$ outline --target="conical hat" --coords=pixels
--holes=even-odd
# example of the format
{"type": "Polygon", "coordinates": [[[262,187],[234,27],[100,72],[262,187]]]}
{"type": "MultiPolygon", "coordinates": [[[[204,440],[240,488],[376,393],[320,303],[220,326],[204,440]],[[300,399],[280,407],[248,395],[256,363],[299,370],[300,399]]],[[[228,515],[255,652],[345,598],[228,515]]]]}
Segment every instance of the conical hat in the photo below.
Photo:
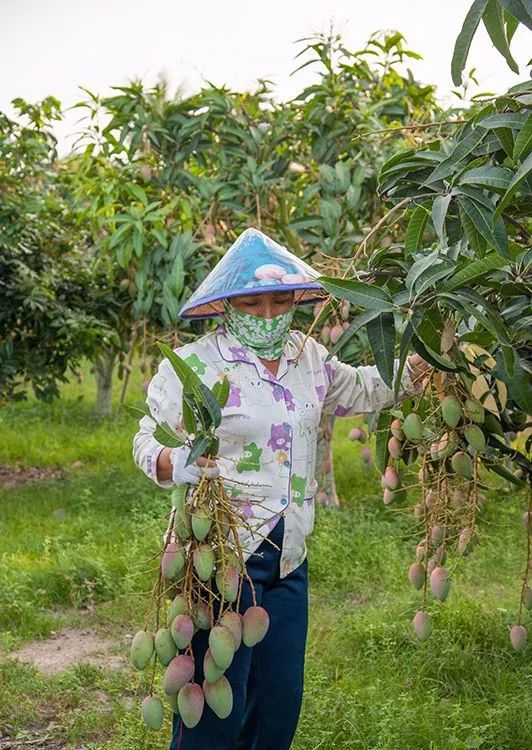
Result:
{"type": "Polygon", "coordinates": [[[314,280],[320,275],[312,267],[257,229],[249,228],[241,234],[179,312],[179,318],[207,318],[223,313],[223,299],[239,295],[286,290],[303,290],[296,297],[296,304],[314,302],[326,295],[325,289],[314,280]]]}

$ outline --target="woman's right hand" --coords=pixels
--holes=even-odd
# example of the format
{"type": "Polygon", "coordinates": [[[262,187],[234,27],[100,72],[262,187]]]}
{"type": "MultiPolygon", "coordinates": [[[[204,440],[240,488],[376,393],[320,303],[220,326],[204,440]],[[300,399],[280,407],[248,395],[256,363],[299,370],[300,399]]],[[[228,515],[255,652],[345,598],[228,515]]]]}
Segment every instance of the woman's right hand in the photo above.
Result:
{"type": "Polygon", "coordinates": [[[160,452],[157,462],[157,478],[161,481],[172,479],[175,484],[189,483],[197,485],[204,474],[208,479],[213,479],[219,476],[219,468],[213,459],[201,456],[197,459],[196,463],[185,466],[190,450],[189,446],[182,446],[174,449],[169,448],[165,448],[160,452]]]}

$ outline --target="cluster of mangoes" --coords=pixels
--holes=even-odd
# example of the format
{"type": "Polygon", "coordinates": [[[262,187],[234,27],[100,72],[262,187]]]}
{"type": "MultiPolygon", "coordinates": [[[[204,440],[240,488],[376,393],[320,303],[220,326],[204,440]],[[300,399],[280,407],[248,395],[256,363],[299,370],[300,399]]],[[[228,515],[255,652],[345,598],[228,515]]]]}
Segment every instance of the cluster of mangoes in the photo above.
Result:
{"type": "MultiPolygon", "coordinates": [[[[350,305],[349,301],[343,300],[339,306],[335,321],[328,319],[321,329],[320,334],[320,339],[324,345],[335,344],[343,333],[350,325],[349,321],[350,305]]],[[[323,301],[317,303],[314,308],[315,315],[318,316],[327,302],[323,301]]]]}
{"type": "MultiPolygon", "coordinates": [[[[423,537],[417,546],[416,561],[409,567],[408,578],[414,588],[423,592],[423,607],[415,614],[413,622],[414,631],[420,642],[429,639],[432,627],[429,614],[425,611],[428,591],[436,599],[443,602],[448,596],[451,586],[452,573],[445,565],[448,553],[454,550],[459,559],[472,551],[478,542],[476,530],[477,516],[485,500],[480,490],[479,471],[482,461],[489,457],[490,415],[478,400],[457,390],[425,401],[428,406],[422,416],[415,411],[396,417],[391,423],[387,448],[390,459],[381,479],[383,502],[387,505],[405,500],[408,495],[398,468],[400,460],[409,465],[420,458],[422,465],[418,477],[423,493],[421,501],[414,508],[415,519],[423,526],[423,537]]],[[[510,641],[515,651],[524,651],[527,641],[527,630],[521,623],[510,630],[510,641]]],[[[525,608],[532,608],[532,595],[525,582],[522,595],[525,608]]]]}
{"type": "MultiPolygon", "coordinates": [[[[174,592],[166,613],[166,627],[161,627],[154,633],[142,628],[134,637],[131,646],[131,663],[140,671],[160,663],[165,669],[162,682],[163,689],[172,711],[180,715],[185,726],[192,729],[200,721],[206,703],[219,718],[226,719],[232,711],[233,699],[231,686],[225,674],[240,646],[252,647],[263,639],[269,627],[269,615],[263,607],[251,605],[241,614],[238,610],[245,566],[240,548],[227,540],[234,522],[229,505],[215,501],[209,491],[195,492],[191,500],[187,495],[187,485],[181,485],[172,491],[173,513],[170,531],[160,561],[160,580],[165,584],[164,599],[168,590],[174,592]],[[193,637],[199,629],[209,631],[208,645],[203,664],[204,684],[195,683],[196,667],[193,650],[193,637]]],[[[164,722],[164,709],[162,700],[150,690],[141,707],[142,716],[148,729],[159,730],[164,722]]]]}

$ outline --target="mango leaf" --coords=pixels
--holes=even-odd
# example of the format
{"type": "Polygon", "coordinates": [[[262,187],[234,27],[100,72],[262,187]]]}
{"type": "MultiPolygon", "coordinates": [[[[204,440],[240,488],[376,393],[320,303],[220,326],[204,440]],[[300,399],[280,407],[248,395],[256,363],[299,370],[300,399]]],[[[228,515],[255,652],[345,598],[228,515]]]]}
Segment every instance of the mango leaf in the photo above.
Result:
{"type": "Polygon", "coordinates": [[[529,114],[523,126],[517,136],[515,140],[513,155],[513,161],[516,162],[523,159],[528,156],[532,148],[532,114],[529,114]]]}
{"type": "Polygon", "coordinates": [[[381,312],[389,312],[393,311],[395,307],[393,302],[387,291],[375,286],[356,280],[343,280],[338,278],[321,276],[316,280],[329,292],[335,296],[345,299],[362,308],[374,310],[381,312]]]}
{"type": "Polygon", "coordinates": [[[209,435],[201,434],[197,436],[192,444],[190,452],[185,463],[185,467],[189,465],[196,462],[199,457],[203,455],[209,446],[211,439],[209,435]]]}
{"type": "Polygon", "coordinates": [[[485,132],[479,127],[457,143],[448,157],[437,166],[429,176],[421,185],[428,185],[446,178],[452,174],[459,162],[470,154],[482,141],[485,137],[485,132]]]}
{"type": "Polygon", "coordinates": [[[442,291],[449,292],[462,287],[468,286],[482,278],[494,270],[500,269],[507,265],[508,261],[500,255],[496,253],[492,253],[483,258],[469,262],[455,273],[452,278],[443,284],[442,291]]]}
{"type": "Polygon", "coordinates": [[[384,474],[389,458],[388,442],[390,437],[390,426],[394,416],[388,411],[381,411],[378,416],[376,432],[375,459],[375,464],[380,473],[384,474]]]}
{"type": "Polygon", "coordinates": [[[151,418],[153,418],[149,409],[145,401],[138,400],[130,404],[126,403],[123,404],[128,414],[134,418],[138,420],[144,416],[148,416],[151,418]]]}
{"type": "Polygon", "coordinates": [[[440,259],[440,251],[437,249],[425,255],[422,255],[413,263],[408,272],[405,281],[405,285],[408,291],[411,292],[419,276],[433,265],[438,263],[440,259]]]}
{"type": "Polygon", "coordinates": [[[346,330],[341,335],[329,352],[326,358],[327,361],[333,356],[335,355],[349,342],[356,332],[374,318],[380,314],[376,311],[372,310],[367,310],[355,317],[346,330]]]}
{"type": "Polygon", "coordinates": [[[189,402],[184,392],[183,394],[182,405],[182,418],[186,429],[189,434],[196,433],[197,429],[196,417],[195,416],[194,411],[189,402]]]}
{"type": "Polygon", "coordinates": [[[214,384],[212,391],[218,402],[220,407],[223,408],[226,404],[229,397],[230,389],[230,383],[228,378],[225,375],[222,382],[218,381],[214,384]]]}
{"type": "Polygon", "coordinates": [[[416,207],[411,216],[408,225],[405,236],[405,255],[410,255],[419,249],[421,245],[423,233],[429,216],[430,201],[425,201],[424,203],[416,207]]]}
{"type": "Polygon", "coordinates": [[[163,423],[159,423],[153,433],[153,437],[158,443],[171,448],[178,447],[184,444],[184,441],[177,437],[167,424],[163,423]]]}
{"type": "Polygon", "coordinates": [[[192,391],[200,406],[204,406],[210,418],[211,426],[218,427],[221,422],[221,411],[220,406],[216,397],[213,393],[204,383],[200,382],[201,383],[192,385],[192,391]]]}
{"type": "Polygon", "coordinates": [[[437,369],[449,372],[455,372],[463,370],[464,368],[457,366],[444,356],[439,354],[425,345],[415,333],[412,336],[412,346],[415,352],[419,354],[430,364],[437,369]]]}
{"type": "Polygon", "coordinates": [[[444,326],[444,321],[442,316],[438,307],[434,306],[424,310],[416,310],[411,320],[416,335],[420,338],[424,345],[435,352],[439,352],[444,326]]]}
{"type": "MultiPolygon", "coordinates": [[[[524,483],[516,477],[513,473],[508,470],[503,466],[495,461],[491,461],[483,460],[482,462],[485,467],[503,478],[513,484],[520,487],[524,483]]],[[[493,441],[493,447],[500,448],[500,443],[497,441],[493,441]]]]}
{"type": "Polygon", "coordinates": [[[532,170],[532,153],[530,153],[521,165],[511,181],[506,193],[502,197],[497,205],[494,215],[494,219],[497,219],[502,213],[504,209],[509,204],[521,185],[528,177],[532,170]]]}
{"type": "Polygon", "coordinates": [[[415,287],[416,296],[420,295],[428,289],[436,285],[440,281],[447,278],[452,274],[455,267],[453,264],[444,259],[441,259],[442,262],[425,270],[416,280],[415,287]]]}
{"type": "Polygon", "coordinates": [[[504,254],[508,253],[508,239],[506,233],[502,236],[500,230],[495,232],[493,226],[496,217],[494,211],[488,209],[459,192],[457,197],[463,210],[468,216],[473,223],[480,235],[484,237],[490,246],[495,248],[504,254]]]}
{"type": "Polygon", "coordinates": [[[394,384],[394,397],[397,399],[401,385],[402,376],[412,336],[414,332],[411,322],[409,320],[402,334],[400,334],[400,348],[398,366],[395,373],[394,384]]]}
{"type": "Polygon", "coordinates": [[[502,147],[508,156],[512,159],[514,147],[514,138],[513,131],[509,128],[501,128],[503,127],[494,129],[494,132],[502,147]]]}
{"type": "Polygon", "coordinates": [[[506,128],[520,130],[526,118],[526,114],[519,112],[504,112],[490,115],[478,122],[478,126],[485,129],[493,129],[506,128]]]}
{"type": "Polygon", "coordinates": [[[184,360],[179,357],[171,348],[162,342],[157,342],[160,349],[163,354],[169,361],[183,385],[184,390],[191,391],[193,385],[197,385],[201,384],[201,381],[197,375],[184,360]]]}
{"type": "Polygon", "coordinates": [[[452,58],[451,69],[453,84],[459,87],[462,83],[462,72],[465,66],[471,43],[487,4],[489,0],[475,0],[469,10],[463,23],[462,28],[456,40],[452,58]]]}
{"type": "Polygon", "coordinates": [[[387,312],[378,315],[367,322],[366,327],[369,342],[377,368],[382,378],[388,387],[392,388],[393,380],[394,352],[395,346],[395,325],[393,313],[387,312]]]}
{"type": "Polygon", "coordinates": [[[443,241],[444,235],[445,219],[450,202],[453,196],[450,194],[446,195],[438,195],[433,202],[432,211],[432,219],[435,231],[440,240],[443,241]]]}
{"type": "Polygon", "coordinates": [[[489,0],[482,17],[483,22],[488,33],[495,47],[505,59],[508,65],[513,72],[518,74],[519,70],[518,66],[511,54],[506,34],[504,23],[503,11],[499,3],[494,0],[489,0]]]}
{"type": "Polygon", "coordinates": [[[510,397],[525,414],[532,414],[532,386],[530,373],[525,370],[522,365],[521,360],[517,352],[513,349],[513,361],[509,368],[501,350],[496,354],[498,377],[506,383],[510,397]]]}
{"type": "Polygon", "coordinates": [[[465,232],[465,235],[471,247],[476,255],[481,255],[484,253],[486,246],[486,241],[478,231],[466,212],[465,212],[463,208],[459,203],[459,213],[462,226],[465,232]]]}
{"type": "Polygon", "coordinates": [[[459,185],[477,185],[495,190],[500,190],[505,191],[510,183],[513,173],[512,171],[506,168],[494,166],[484,166],[470,169],[462,174],[459,181],[459,185]]]}
{"type": "Polygon", "coordinates": [[[519,0],[499,0],[500,4],[513,16],[530,29],[532,30],[532,13],[530,10],[524,3],[530,0],[525,0],[522,2],[519,0]]]}

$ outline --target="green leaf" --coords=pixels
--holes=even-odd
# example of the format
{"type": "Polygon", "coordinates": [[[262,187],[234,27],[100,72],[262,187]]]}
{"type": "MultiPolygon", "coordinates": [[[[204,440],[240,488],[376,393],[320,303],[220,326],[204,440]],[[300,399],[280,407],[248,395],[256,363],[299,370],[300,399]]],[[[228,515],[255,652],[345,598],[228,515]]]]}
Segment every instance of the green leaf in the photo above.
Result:
{"type": "Polygon", "coordinates": [[[420,248],[423,234],[429,215],[430,201],[426,201],[421,205],[416,207],[411,216],[408,225],[405,236],[405,255],[410,255],[415,252],[420,248]]]}
{"type": "Polygon", "coordinates": [[[503,11],[499,3],[494,0],[489,0],[488,4],[483,14],[482,19],[488,33],[496,49],[502,54],[511,70],[515,73],[519,73],[518,65],[512,57],[508,43],[504,22],[503,11]]]}
{"type": "Polygon", "coordinates": [[[367,322],[366,327],[369,342],[377,368],[382,378],[388,387],[392,388],[393,380],[394,352],[395,346],[395,325],[393,313],[387,312],[378,315],[367,322]]]}
{"type": "Polygon", "coordinates": [[[421,185],[429,185],[445,178],[452,174],[459,162],[475,150],[485,137],[485,133],[480,126],[475,129],[463,139],[458,142],[452,151],[433,171],[424,181],[421,185]]]}
{"type": "Polygon", "coordinates": [[[462,72],[465,66],[471,43],[487,4],[489,0],[475,0],[469,10],[463,23],[462,28],[456,40],[452,58],[451,69],[453,84],[459,87],[462,83],[462,72]]]}
{"type": "Polygon", "coordinates": [[[520,130],[526,118],[525,114],[518,112],[503,112],[505,113],[492,114],[478,121],[478,126],[485,129],[511,129],[520,130]]]}
{"type": "Polygon", "coordinates": [[[495,212],[487,209],[460,192],[457,197],[461,206],[479,233],[488,243],[492,247],[503,253],[507,253],[508,249],[508,241],[506,233],[502,238],[500,231],[495,232],[493,226],[495,216],[495,212]]]}
{"type": "MultiPolygon", "coordinates": [[[[499,0],[500,4],[515,18],[532,30],[532,12],[519,0],[499,0]]],[[[526,3],[529,0],[525,0],[526,3]]]]}
{"type": "Polygon", "coordinates": [[[123,404],[125,408],[129,415],[138,420],[144,416],[148,416],[153,419],[151,413],[147,404],[143,401],[136,401],[131,404],[127,403],[123,404]]]}
{"type": "Polygon", "coordinates": [[[395,374],[394,385],[394,394],[396,399],[397,399],[401,385],[402,376],[412,336],[414,332],[411,322],[409,321],[400,337],[400,349],[398,367],[395,374]]]}
{"type": "Polygon", "coordinates": [[[224,375],[223,381],[217,381],[214,385],[212,390],[221,408],[225,406],[229,397],[230,389],[230,383],[228,378],[224,375]]]}
{"type": "Polygon", "coordinates": [[[412,334],[412,345],[415,352],[419,354],[430,364],[437,369],[449,372],[456,372],[463,369],[455,365],[448,358],[444,357],[433,350],[426,346],[416,334],[412,334]]]}
{"type": "Polygon", "coordinates": [[[344,280],[337,278],[320,276],[317,280],[331,294],[342,299],[345,299],[362,308],[375,310],[381,312],[390,312],[394,310],[395,306],[388,293],[384,290],[378,287],[356,280],[344,280]]]}
{"type": "Polygon", "coordinates": [[[494,219],[500,217],[503,211],[510,202],[521,185],[524,181],[528,177],[532,170],[532,153],[530,153],[523,162],[514,176],[506,192],[502,197],[497,205],[494,215],[494,219]]]}
{"type": "Polygon", "coordinates": [[[192,385],[192,391],[199,403],[205,407],[212,421],[212,426],[217,427],[221,422],[221,411],[220,406],[216,397],[214,394],[204,383],[200,382],[201,383],[192,385]]]}
{"type": "Polygon", "coordinates": [[[208,447],[211,439],[209,435],[201,434],[197,436],[192,444],[190,452],[185,463],[185,467],[189,465],[196,462],[198,458],[204,454],[208,447]]]}
{"type": "Polygon", "coordinates": [[[497,253],[491,253],[485,257],[468,263],[456,272],[451,279],[444,284],[441,291],[449,292],[464,286],[468,286],[482,278],[494,270],[503,268],[509,262],[497,253]]]}
{"type": "Polygon", "coordinates": [[[131,183],[127,185],[127,188],[132,195],[143,204],[144,207],[146,207],[148,203],[147,195],[144,189],[138,185],[131,183]]]}
{"type": "Polygon", "coordinates": [[[523,159],[529,155],[532,148],[532,114],[529,114],[523,126],[516,137],[513,152],[513,161],[516,162],[523,159]]]}
{"type": "MultiPolygon", "coordinates": [[[[484,460],[482,463],[486,468],[500,476],[511,483],[517,486],[522,486],[523,482],[516,477],[513,473],[509,471],[503,466],[495,461],[490,461],[484,460]]],[[[497,447],[501,444],[493,440],[494,447],[497,447]]]]}
{"type": "Polygon", "coordinates": [[[453,196],[450,194],[446,195],[440,195],[435,198],[432,208],[432,219],[435,231],[440,240],[443,241],[444,237],[445,219],[450,202],[453,196]]]}
{"type": "Polygon", "coordinates": [[[393,416],[390,411],[381,411],[378,416],[376,434],[375,457],[375,464],[380,473],[383,475],[388,464],[389,457],[388,442],[391,434],[390,429],[391,422],[393,421],[393,416]]]}
{"type": "Polygon", "coordinates": [[[157,342],[160,349],[163,354],[169,361],[183,385],[183,389],[187,391],[192,391],[192,386],[201,384],[201,380],[185,361],[178,356],[171,348],[162,342],[157,342]]]}
{"type": "Polygon", "coordinates": [[[427,347],[431,350],[438,353],[440,352],[442,335],[444,327],[444,321],[438,307],[434,306],[423,311],[419,310],[415,312],[411,322],[414,328],[416,334],[427,347]]]}
{"type": "Polygon", "coordinates": [[[174,448],[183,445],[185,442],[178,438],[168,425],[164,423],[159,423],[153,433],[153,436],[156,441],[166,447],[174,448]]]}
{"type": "Polygon", "coordinates": [[[513,175],[512,171],[506,168],[493,166],[483,166],[477,168],[471,169],[463,173],[459,180],[459,184],[472,185],[478,185],[496,190],[501,190],[506,191],[513,175]]]}
{"type": "Polygon", "coordinates": [[[494,132],[501,145],[503,149],[511,159],[513,155],[514,145],[514,136],[513,131],[509,128],[496,128],[494,132]]]}
{"type": "Polygon", "coordinates": [[[197,431],[197,424],[195,415],[193,410],[188,400],[188,396],[183,393],[182,404],[182,414],[183,422],[188,433],[191,434],[195,434],[197,431]]]}

